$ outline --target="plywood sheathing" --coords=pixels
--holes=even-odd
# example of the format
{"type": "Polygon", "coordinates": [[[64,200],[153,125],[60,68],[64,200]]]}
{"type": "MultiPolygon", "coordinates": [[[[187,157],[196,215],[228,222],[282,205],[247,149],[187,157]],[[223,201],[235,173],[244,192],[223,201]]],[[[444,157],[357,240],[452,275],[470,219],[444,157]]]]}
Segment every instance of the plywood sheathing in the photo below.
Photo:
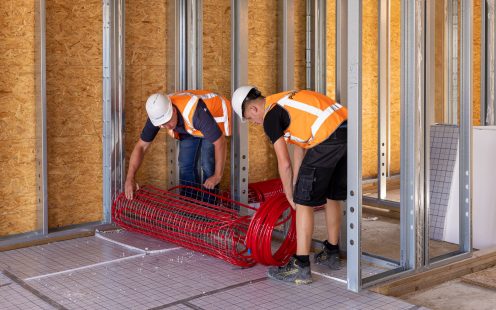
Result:
{"type": "MultiPolygon", "coordinates": [[[[158,92],[166,93],[166,51],[168,34],[166,30],[167,20],[167,1],[147,0],[131,0],[126,2],[126,20],[125,24],[126,30],[125,43],[126,64],[125,69],[126,73],[125,108],[126,113],[125,134],[126,166],[126,173],[131,153],[140,135],[147,118],[145,103],[149,95],[158,92]]],[[[166,147],[166,130],[161,130],[147,151],[145,158],[136,176],[136,181],[140,184],[152,184],[162,188],[166,188],[167,172],[166,147]]]]}
{"type": "Polygon", "coordinates": [[[306,89],[306,1],[294,1],[294,30],[295,34],[294,39],[294,52],[295,64],[294,68],[295,72],[294,77],[295,89],[306,89]]]}
{"type": "Polygon", "coordinates": [[[53,228],[101,220],[102,210],[102,2],[95,0],[70,3],[63,0],[48,0],[46,4],[46,14],[47,124],[48,146],[48,182],[49,226],[53,228]]]}
{"type": "Polygon", "coordinates": [[[336,99],[336,35],[336,3],[334,0],[330,0],[326,2],[327,7],[326,38],[326,82],[327,86],[326,93],[330,98],[336,99]]]}
{"type": "Polygon", "coordinates": [[[1,199],[0,214],[0,236],[29,232],[36,228],[36,173],[35,150],[36,145],[35,126],[36,122],[35,109],[35,74],[34,70],[35,60],[35,1],[23,1],[7,0],[0,2],[0,70],[0,133],[0,170],[2,177],[0,181],[0,195],[1,199]]]}
{"type": "Polygon", "coordinates": [[[398,174],[400,171],[400,144],[401,140],[400,136],[401,130],[401,117],[400,113],[401,99],[401,1],[395,0],[390,2],[390,85],[389,89],[390,107],[390,170],[392,175],[398,174]]]}
{"type": "Polygon", "coordinates": [[[377,168],[378,124],[377,120],[378,116],[378,45],[379,41],[378,32],[378,0],[367,0],[363,2],[362,52],[362,160],[363,164],[362,172],[364,178],[377,176],[377,168]]]}
{"type": "Polygon", "coordinates": [[[473,120],[472,124],[476,126],[480,125],[480,103],[481,71],[481,0],[474,0],[472,12],[473,12],[473,41],[472,45],[473,55],[472,69],[473,75],[472,74],[473,81],[472,85],[473,103],[473,120]]]}
{"type": "MultiPolygon", "coordinates": [[[[203,88],[220,94],[231,100],[231,0],[207,0],[203,2],[203,88]]],[[[230,142],[231,138],[228,138],[228,150],[224,173],[221,183],[222,189],[229,189],[230,179],[230,142]]]]}
{"type": "MultiPolygon", "coordinates": [[[[248,82],[258,87],[264,95],[268,95],[278,92],[278,64],[277,60],[280,55],[278,52],[278,3],[274,0],[255,0],[248,3],[248,32],[249,36],[248,41],[248,82]]],[[[272,145],[264,133],[262,126],[249,124],[249,182],[255,182],[278,177],[277,166],[277,160],[272,145]]]]}

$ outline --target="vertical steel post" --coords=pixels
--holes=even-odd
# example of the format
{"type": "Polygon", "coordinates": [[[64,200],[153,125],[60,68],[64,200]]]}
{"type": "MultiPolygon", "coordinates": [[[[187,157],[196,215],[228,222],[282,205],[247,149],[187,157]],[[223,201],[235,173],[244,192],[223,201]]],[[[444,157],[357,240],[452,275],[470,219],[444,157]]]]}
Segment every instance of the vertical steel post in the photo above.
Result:
{"type": "Polygon", "coordinates": [[[486,12],[487,0],[482,0],[481,3],[481,37],[480,35],[481,40],[480,44],[481,62],[481,66],[480,79],[481,83],[480,96],[480,124],[481,126],[485,125],[485,119],[487,106],[486,105],[486,90],[487,86],[486,81],[486,72],[487,54],[486,49],[487,45],[486,32],[486,12]]]}
{"type": "Polygon", "coordinates": [[[435,78],[436,80],[435,73],[436,68],[435,59],[435,42],[436,29],[435,25],[436,13],[436,6],[435,1],[426,1],[426,21],[425,60],[426,63],[425,68],[425,125],[425,140],[424,147],[426,156],[425,157],[425,179],[424,181],[425,195],[424,228],[425,226],[424,241],[424,259],[426,262],[429,260],[430,232],[430,182],[431,178],[430,173],[430,154],[431,150],[430,145],[430,131],[431,125],[435,123],[435,108],[436,104],[435,91],[436,87],[435,78]]]}
{"type": "Polygon", "coordinates": [[[111,222],[111,206],[113,201],[118,194],[123,191],[125,176],[124,135],[124,72],[125,66],[124,57],[125,53],[124,49],[125,17],[125,0],[104,0],[103,6],[103,208],[103,222],[111,222]]]}
{"type": "Polygon", "coordinates": [[[279,25],[280,29],[279,44],[279,49],[281,53],[279,60],[279,90],[282,91],[289,90],[294,88],[294,0],[281,0],[279,3],[279,19],[280,17],[279,25]]]}
{"type": "Polygon", "coordinates": [[[472,168],[471,164],[472,144],[472,65],[473,13],[472,0],[466,0],[461,2],[461,51],[460,78],[461,82],[460,95],[460,134],[459,149],[460,161],[459,190],[460,198],[459,202],[460,236],[460,251],[469,253],[472,249],[471,208],[472,202],[471,188],[472,184],[472,168]]]}
{"type": "Polygon", "coordinates": [[[203,18],[202,13],[203,0],[188,0],[186,6],[186,21],[187,27],[186,31],[187,47],[187,57],[186,61],[187,67],[187,89],[202,89],[203,85],[202,74],[203,61],[202,54],[202,42],[203,38],[202,34],[202,22],[203,18]]]}
{"type": "Polygon", "coordinates": [[[389,174],[390,138],[390,99],[389,95],[390,59],[389,47],[390,35],[389,27],[390,15],[390,0],[379,0],[379,7],[379,69],[379,111],[378,124],[379,132],[378,155],[378,199],[386,199],[387,193],[387,178],[389,174]]]}
{"type": "Polygon", "coordinates": [[[336,101],[346,106],[347,104],[346,86],[347,78],[347,69],[348,71],[347,62],[347,10],[348,0],[336,0],[336,40],[335,44],[336,48],[336,101]]]}
{"type": "MultiPolygon", "coordinates": [[[[247,84],[248,80],[248,73],[247,75],[248,64],[248,0],[231,0],[231,20],[232,24],[231,53],[231,73],[232,83],[231,88],[233,92],[239,87],[247,84]]],[[[243,203],[247,203],[248,199],[248,127],[246,123],[242,123],[237,115],[233,113],[233,138],[231,141],[231,194],[234,199],[243,203]]]]}
{"type": "Polygon", "coordinates": [[[37,194],[37,216],[36,231],[40,234],[44,235],[48,234],[48,207],[47,154],[47,126],[46,103],[46,21],[45,0],[38,0],[35,4],[35,38],[36,42],[35,47],[35,64],[36,86],[36,157],[37,185],[38,189],[37,194]]]}
{"type": "Polygon", "coordinates": [[[312,89],[321,93],[326,94],[326,0],[307,0],[306,29],[306,56],[307,78],[307,89],[312,89]]]}
{"type": "Polygon", "coordinates": [[[402,0],[402,35],[401,48],[402,52],[401,63],[401,170],[401,186],[400,218],[401,252],[400,263],[404,268],[413,269],[422,266],[424,262],[424,194],[424,151],[423,147],[424,141],[424,68],[425,64],[424,49],[424,16],[425,4],[424,0],[402,0]]]}
{"type": "Polygon", "coordinates": [[[348,111],[349,115],[348,124],[348,166],[347,177],[348,181],[347,210],[347,283],[348,289],[357,292],[361,289],[362,284],[361,267],[361,224],[362,200],[362,97],[362,1],[358,0],[350,0],[347,4],[347,59],[348,59],[346,88],[347,86],[348,111]]]}

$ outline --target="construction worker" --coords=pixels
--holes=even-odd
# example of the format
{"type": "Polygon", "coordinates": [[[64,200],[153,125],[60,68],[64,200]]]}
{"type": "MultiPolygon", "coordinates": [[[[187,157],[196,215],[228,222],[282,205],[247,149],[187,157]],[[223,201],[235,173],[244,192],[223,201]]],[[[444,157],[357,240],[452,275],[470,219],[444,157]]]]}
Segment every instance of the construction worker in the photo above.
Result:
{"type": "MultiPolygon", "coordinates": [[[[146,151],[160,129],[164,128],[168,130],[170,135],[179,140],[179,151],[178,160],[180,184],[184,185],[195,186],[200,183],[207,189],[211,190],[217,187],[222,178],[226,157],[226,141],[225,136],[231,136],[231,109],[230,102],[223,97],[213,92],[202,90],[188,90],[183,92],[173,93],[168,95],[154,94],[149,97],[146,102],[147,119],[139,140],[136,144],[131,155],[125,185],[125,194],[128,199],[132,199],[134,192],[139,187],[135,181],[135,175],[143,160],[146,151]],[[198,161],[201,161],[200,165],[204,175],[200,181],[198,161]]],[[[191,195],[197,192],[185,190],[191,195]]],[[[186,193],[183,189],[182,194],[186,193]]]]}
{"type": "Polygon", "coordinates": [[[336,269],[340,268],[338,243],[341,218],[341,207],[338,201],[346,199],[347,113],[346,108],[320,93],[306,90],[282,92],[265,98],[255,86],[242,86],[235,91],[232,98],[233,109],[240,118],[263,126],[265,133],[273,144],[277,157],[279,173],[285,194],[296,213],[297,251],[286,266],[269,268],[268,276],[274,279],[301,284],[312,283],[309,256],[314,224],[314,207],[325,206],[328,239],[324,243],[324,249],[314,257],[315,262],[336,269]],[[293,168],[286,143],[294,144],[293,168]]]}

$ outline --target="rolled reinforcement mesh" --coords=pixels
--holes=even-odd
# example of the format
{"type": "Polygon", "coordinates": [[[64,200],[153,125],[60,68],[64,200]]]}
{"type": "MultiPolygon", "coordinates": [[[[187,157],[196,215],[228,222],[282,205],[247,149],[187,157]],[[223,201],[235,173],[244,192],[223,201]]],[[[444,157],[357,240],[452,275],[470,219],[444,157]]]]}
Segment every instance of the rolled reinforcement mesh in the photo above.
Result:
{"type": "Polygon", "coordinates": [[[251,220],[251,215],[239,216],[249,212],[238,212],[242,209],[254,209],[248,206],[214,194],[187,186],[179,186],[166,191],[150,186],[146,186],[135,192],[134,199],[128,200],[123,193],[115,200],[112,209],[112,216],[115,223],[128,230],[134,231],[177,244],[187,248],[207,254],[224,260],[234,265],[246,267],[254,265],[254,261],[245,245],[246,233],[251,220]]]}
{"type": "Polygon", "coordinates": [[[257,262],[268,265],[280,265],[285,264],[296,250],[296,236],[294,212],[286,199],[284,194],[280,193],[260,204],[258,209],[232,200],[224,195],[218,195],[208,191],[189,186],[178,186],[166,191],[150,186],[145,186],[136,192],[132,200],[126,199],[124,193],[120,194],[114,202],[112,209],[113,221],[123,228],[174,243],[184,247],[222,259],[237,266],[247,267],[254,266],[257,262]],[[277,241],[273,240],[273,233],[287,223],[289,227],[282,240],[277,241]]]}

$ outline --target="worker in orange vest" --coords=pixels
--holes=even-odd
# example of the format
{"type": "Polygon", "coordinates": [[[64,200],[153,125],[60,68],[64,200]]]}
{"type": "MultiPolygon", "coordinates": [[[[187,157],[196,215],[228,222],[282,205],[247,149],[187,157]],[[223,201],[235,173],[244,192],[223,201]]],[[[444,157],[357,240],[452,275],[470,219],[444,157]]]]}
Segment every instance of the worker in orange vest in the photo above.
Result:
{"type": "Polygon", "coordinates": [[[268,276],[274,279],[301,284],[312,283],[309,256],[314,224],[313,208],[325,205],[327,230],[328,237],[321,252],[315,255],[315,262],[336,269],[340,268],[338,243],[341,219],[341,208],[339,201],[346,199],[347,153],[347,109],[324,95],[308,90],[283,92],[266,97],[254,86],[242,86],[233,93],[232,102],[234,111],[240,118],[263,126],[265,133],[273,143],[278,162],[278,169],[286,197],[296,212],[297,252],[284,267],[269,267],[268,276]],[[294,144],[293,168],[292,168],[287,143],[294,144]]]}
{"type": "MultiPolygon", "coordinates": [[[[146,151],[160,129],[164,128],[168,130],[170,135],[179,140],[179,151],[178,160],[180,184],[194,186],[201,183],[207,189],[211,190],[218,187],[223,174],[226,157],[226,141],[225,136],[231,136],[231,105],[227,99],[211,91],[199,90],[188,90],[167,95],[157,93],[150,96],[146,103],[147,119],[139,140],[136,144],[130,157],[129,166],[125,184],[125,194],[128,199],[132,199],[134,192],[139,187],[135,181],[135,175],[143,160],[146,151]],[[201,161],[200,165],[203,172],[203,180],[198,174],[198,161],[201,161]]],[[[188,191],[192,194],[197,191],[188,191]]]]}

